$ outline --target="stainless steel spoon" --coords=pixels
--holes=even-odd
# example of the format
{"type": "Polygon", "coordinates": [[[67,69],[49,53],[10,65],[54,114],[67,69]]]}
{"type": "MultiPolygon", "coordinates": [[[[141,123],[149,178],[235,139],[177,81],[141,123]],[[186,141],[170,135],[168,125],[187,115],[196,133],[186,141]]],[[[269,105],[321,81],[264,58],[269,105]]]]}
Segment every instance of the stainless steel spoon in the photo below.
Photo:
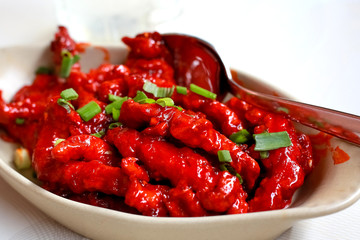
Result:
{"type": "Polygon", "coordinates": [[[244,87],[240,81],[231,77],[230,69],[226,67],[221,58],[213,46],[207,42],[201,39],[187,35],[177,34],[163,34],[163,38],[172,55],[175,68],[175,76],[179,84],[187,86],[191,83],[194,83],[223,96],[224,93],[229,91],[236,96],[256,106],[272,112],[280,113],[293,120],[302,124],[348,141],[355,144],[360,145],[360,117],[355,115],[303,103],[250,90],[244,87]]]}

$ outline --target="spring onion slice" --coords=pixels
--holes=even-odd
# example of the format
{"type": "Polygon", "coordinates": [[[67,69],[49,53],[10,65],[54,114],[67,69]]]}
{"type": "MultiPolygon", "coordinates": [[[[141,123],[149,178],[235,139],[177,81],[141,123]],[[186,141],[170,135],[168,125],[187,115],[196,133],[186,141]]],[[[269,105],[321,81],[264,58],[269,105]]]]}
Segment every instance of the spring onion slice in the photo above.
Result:
{"type": "Polygon", "coordinates": [[[178,106],[173,106],[176,108],[180,111],[183,111],[184,109],[182,107],[178,106]]]}
{"type": "Polygon", "coordinates": [[[167,106],[172,107],[170,106],[174,106],[174,102],[173,99],[169,98],[160,98],[156,100],[156,103],[163,107],[167,106]]]}
{"type": "Polygon", "coordinates": [[[240,144],[244,143],[251,139],[251,136],[249,132],[245,129],[242,129],[238,131],[239,132],[233,133],[233,134],[229,136],[229,139],[235,143],[240,144]]]}
{"type": "Polygon", "coordinates": [[[62,54],[62,60],[60,70],[60,77],[63,78],[67,78],[70,74],[72,66],[81,58],[77,55],[73,56],[72,55],[69,51],[65,50],[63,50],[61,56],[62,54]]]}
{"type": "Polygon", "coordinates": [[[21,147],[15,150],[15,154],[14,163],[17,169],[22,170],[22,169],[26,169],[31,167],[31,160],[29,151],[25,148],[21,147]]]}
{"type": "Polygon", "coordinates": [[[227,150],[220,150],[217,152],[218,156],[219,162],[232,162],[232,159],[229,151],[227,150]]]}
{"type": "Polygon", "coordinates": [[[151,93],[156,97],[171,97],[174,91],[175,87],[175,86],[169,88],[163,87],[159,87],[155,84],[149,81],[145,81],[144,85],[143,86],[143,90],[149,93],[151,93]]]}
{"type": "Polygon", "coordinates": [[[120,110],[118,109],[112,108],[112,116],[115,121],[118,121],[120,116],[120,110]]]}
{"type": "Polygon", "coordinates": [[[105,135],[105,129],[103,129],[98,132],[91,134],[89,135],[94,136],[100,138],[105,135]]]}
{"type": "Polygon", "coordinates": [[[148,98],[145,93],[141,91],[137,91],[137,95],[132,99],[136,102],[138,102],[144,100],[148,98]]]}
{"type": "Polygon", "coordinates": [[[114,122],[116,123],[112,123],[109,125],[109,129],[113,129],[117,127],[122,126],[122,123],[118,122],[114,122]]]}
{"type": "Polygon", "coordinates": [[[243,182],[243,180],[240,174],[236,172],[234,168],[232,167],[227,163],[224,163],[219,166],[219,167],[221,171],[227,171],[231,174],[235,176],[239,179],[240,184],[244,183],[243,182]]]}
{"type": "Polygon", "coordinates": [[[17,118],[16,117],[15,122],[17,125],[21,125],[25,123],[25,119],[23,118],[17,118]]]}
{"type": "Polygon", "coordinates": [[[81,108],[78,109],[77,112],[83,120],[87,122],[88,121],[92,119],[93,117],[101,112],[101,107],[94,101],[92,101],[90,102],[81,108]]]}
{"type": "Polygon", "coordinates": [[[71,112],[71,109],[74,109],[74,106],[70,103],[64,99],[63,98],[59,98],[57,102],[60,106],[65,108],[68,114],[69,113],[71,112]]]}
{"type": "Polygon", "coordinates": [[[255,134],[253,135],[255,140],[255,146],[254,150],[257,151],[265,151],[277,149],[283,147],[287,147],[291,145],[291,140],[287,132],[285,131],[281,131],[283,132],[275,132],[267,133],[269,132],[259,134],[255,134]]]}
{"type": "Polygon", "coordinates": [[[60,138],[55,141],[54,146],[56,146],[60,143],[66,140],[64,139],[60,138]]]}
{"type": "Polygon", "coordinates": [[[61,98],[62,98],[67,101],[72,100],[76,100],[79,96],[76,91],[72,88],[67,89],[63,90],[60,94],[61,98]]]}
{"type": "Polygon", "coordinates": [[[139,101],[138,102],[138,103],[143,104],[149,104],[157,102],[153,99],[151,98],[145,98],[147,99],[143,99],[139,101]]]}
{"type": "Polygon", "coordinates": [[[176,86],[176,89],[177,93],[184,95],[187,95],[187,88],[182,86],[176,86]]]}
{"type": "Polygon", "coordinates": [[[194,92],[195,93],[204,97],[212,99],[216,99],[217,95],[216,94],[209,91],[194,84],[190,84],[190,91],[194,92]]]}
{"type": "Polygon", "coordinates": [[[108,94],[108,97],[109,101],[114,102],[114,101],[122,99],[123,98],[112,94],[108,94]]]}
{"type": "Polygon", "coordinates": [[[106,114],[110,114],[112,113],[112,109],[114,108],[118,110],[120,110],[123,103],[127,100],[128,100],[128,97],[121,97],[117,100],[116,100],[113,102],[109,104],[105,107],[105,110],[106,114]]]}
{"type": "Polygon", "coordinates": [[[283,112],[287,114],[289,114],[289,109],[285,107],[278,107],[276,110],[279,112],[283,112]]]}
{"type": "Polygon", "coordinates": [[[267,151],[260,151],[260,157],[261,159],[265,159],[269,157],[269,152],[267,151]]]}

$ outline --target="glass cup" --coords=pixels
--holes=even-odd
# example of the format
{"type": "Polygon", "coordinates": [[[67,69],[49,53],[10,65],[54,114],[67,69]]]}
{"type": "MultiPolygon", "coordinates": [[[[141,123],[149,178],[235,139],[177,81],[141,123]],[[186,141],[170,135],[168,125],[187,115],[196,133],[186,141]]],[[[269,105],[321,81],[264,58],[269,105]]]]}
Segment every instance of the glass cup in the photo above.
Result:
{"type": "Polygon", "coordinates": [[[157,26],[163,23],[173,20],[179,16],[182,10],[181,5],[181,0],[54,0],[58,22],[58,24],[67,27],[71,35],[78,41],[86,41],[94,43],[103,43],[118,42],[124,36],[133,36],[142,32],[155,31],[157,26]]]}

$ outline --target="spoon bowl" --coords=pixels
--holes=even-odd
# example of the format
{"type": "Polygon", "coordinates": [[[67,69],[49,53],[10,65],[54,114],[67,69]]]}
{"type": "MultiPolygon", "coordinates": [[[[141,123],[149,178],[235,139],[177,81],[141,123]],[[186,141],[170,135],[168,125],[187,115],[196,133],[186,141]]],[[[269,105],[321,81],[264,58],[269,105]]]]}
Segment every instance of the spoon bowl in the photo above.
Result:
{"type": "Polygon", "coordinates": [[[223,62],[220,56],[212,45],[201,39],[187,35],[181,34],[163,34],[163,38],[174,57],[174,64],[178,83],[187,86],[193,83],[205,88],[222,96],[229,91],[234,95],[252,104],[265,110],[282,114],[288,118],[307,126],[332,135],[358,145],[360,145],[360,117],[355,115],[290,100],[282,97],[266,94],[246,88],[241,81],[231,77],[230,69],[223,62]]]}

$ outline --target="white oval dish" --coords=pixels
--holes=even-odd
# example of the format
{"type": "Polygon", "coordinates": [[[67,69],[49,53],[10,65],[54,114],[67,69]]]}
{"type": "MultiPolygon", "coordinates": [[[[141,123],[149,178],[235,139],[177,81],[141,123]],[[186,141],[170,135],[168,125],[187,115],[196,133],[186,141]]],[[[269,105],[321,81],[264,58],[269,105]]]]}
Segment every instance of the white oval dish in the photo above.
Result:
{"type": "MultiPolygon", "coordinates": [[[[330,152],[327,156],[307,179],[303,187],[298,190],[291,206],[287,209],[238,215],[186,218],[158,218],[135,215],[91,206],[76,202],[60,197],[41,188],[15,170],[13,163],[13,156],[15,145],[0,140],[0,174],[12,187],[45,213],[60,223],[76,232],[92,239],[171,239],[175,240],[180,239],[274,239],[299,220],[322,216],[339,211],[355,203],[360,197],[360,158],[360,148],[333,138],[332,147],[338,146],[350,155],[350,160],[342,164],[334,165],[330,152]]],[[[9,100],[14,93],[23,85],[30,84],[33,79],[35,70],[38,66],[50,64],[50,54],[45,46],[24,46],[4,49],[0,49],[0,88],[3,92],[5,99],[9,100]]],[[[94,67],[104,59],[103,51],[99,48],[89,48],[82,59],[87,61],[82,63],[83,68],[94,67]]],[[[237,74],[245,84],[256,90],[274,92],[274,88],[269,86],[243,74],[237,74]]],[[[111,62],[120,63],[125,59],[127,51],[124,46],[108,46],[111,62]]]]}

